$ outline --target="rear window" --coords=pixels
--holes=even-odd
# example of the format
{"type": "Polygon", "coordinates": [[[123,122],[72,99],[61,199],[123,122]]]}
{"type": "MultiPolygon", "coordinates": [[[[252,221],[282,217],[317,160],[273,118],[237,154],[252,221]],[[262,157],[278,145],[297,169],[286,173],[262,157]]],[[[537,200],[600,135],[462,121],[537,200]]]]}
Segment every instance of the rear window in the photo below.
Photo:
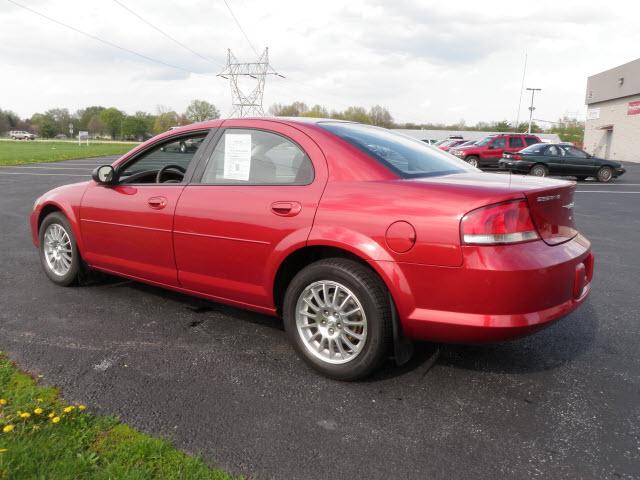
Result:
{"type": "Polygon", "coordinates": [[[458,158],[433,147],[427,145],[423,142],[398,134],[382,128],[354,123],[330,122],[320,122],[318,125],[359,149],[401,176],[407,178],[459,173],[477,170],[458,158]]]}
{"type": "Polygon", "coordinates": [[[542,143],[538,143],[536,144],[535,144],[525,148],[525,149],[521,150],[521,153],[534,154],[539,154],[541,153],[543,149],[545,149],[547,144],[542,143]]]}
{"type": "Polygon", "coordinates": [[[525,141],[527,145],[531,145],[535,144],[540,143],[538,138],[534,137],[527,137],[526,136],[525,141]]]}

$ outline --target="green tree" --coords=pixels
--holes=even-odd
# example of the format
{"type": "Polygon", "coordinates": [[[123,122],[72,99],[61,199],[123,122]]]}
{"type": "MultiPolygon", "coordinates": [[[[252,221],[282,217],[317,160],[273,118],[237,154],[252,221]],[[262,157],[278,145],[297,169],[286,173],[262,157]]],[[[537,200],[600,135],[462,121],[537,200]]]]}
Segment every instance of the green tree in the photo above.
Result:
{"type": "Polygon", "coordinates": [[[122,122],[125,116],[123,112],[113,107],[104,110],[100,112],[99,117],[105,126],[112,140],[116,139],[117,136],[121,135],[122,122]]]}
{"type": "Polygon", "coordinates": [[[191,122],[200,122],[219,118],[220,114],[216,106],[204,100],[195,99],[188,106],[184,115],[191,122]]]}
{"type": "Polygon", "coordinates": [[[90,119],[86,127],[79,129],[87,131],[94,136],[101,136],[106,130],[105,124],[102,121],[99,114],[94,114],[90,119]]]}
{"type": "Polygon", "coordinates": [[[308,111],[308,106],[303,102],[297,101],[289,105],[275,104],[270,107],[269,112],[274,116],[297,117],[308,111]]]}
{"type": "Polygon", "coordinates": [[[174,111],[162,111],[155,117],[153,129],[153,133],[158,134],[167,131],[170,127],[178,125],[179,121],[177,113],[174,111]]]}
{"type": "Polygon", "coordinates": [[[354,106],[349,107],[341,114],[339,118],[346,120],[362,123],[368,124],[372,124],[372,118],[368,114],[366,110],[362,107],[354,106]]]}
{"type": "Polygon", "coordinates": [[[300,116],[306,117],[319,118],[325,118],[329,117],[329,113],[327,109],[319,104],[316,104],[308,110],[301,113],[300,116]]]}
{"type": "Polygon", "coordinates": [[[394,123],[393,118],[387,108],[379,105],[374,105],[370,110],[368,115],[370,118],[373,125],[389,128],[393,127],[394,123]]]}
{"type": "Polygon", "coordinates": [[[78,130],[82,130],[85,131],[89,130],[89,124],[94,116],[99,116],[102,111],[106,109],[105,107],[101,106],[91,106],[84,109],[78,110],[75,115],[78,119],[78,130]]]}

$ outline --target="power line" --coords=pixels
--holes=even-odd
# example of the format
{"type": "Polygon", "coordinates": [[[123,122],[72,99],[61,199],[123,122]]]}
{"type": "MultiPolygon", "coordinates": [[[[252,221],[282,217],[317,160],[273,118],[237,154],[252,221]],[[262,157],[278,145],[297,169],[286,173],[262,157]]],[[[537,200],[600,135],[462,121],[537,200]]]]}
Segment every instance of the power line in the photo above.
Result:
{"type": "Polygon", "coordinates": [[[109,46],[126,52],[149,61],[192,74],[201,75],[184,68],[149,56],[119,45],[105,39],[79,29],[63,22],[55,19],[13,0],[6,0],[9,2],[21,8],[45,19],[83,35],[94,40],[105,44],[109,46]]]}
{"type": "Polygon", "coordinates": [[[260,56],[259,52],[256,49],[238,20],[227,1],[228,0],[223,0],[223,1],[236,24],[244,36],[247,41],[249,45],[257,56],[260,56]]]}
{"type": "Polygon", "coordinates": [[[126,10],[137,18],[141,21],[149,26],[161,34],[181,47],[185,49],[191,53],[204,60],[215,64],[219,66],[223,65],[211,58],[201,54],[191,48],[178,40],[160,28],[144,18],[141,15],[134,11],[119,0],[112,0],[121,7],[126,10]]]}

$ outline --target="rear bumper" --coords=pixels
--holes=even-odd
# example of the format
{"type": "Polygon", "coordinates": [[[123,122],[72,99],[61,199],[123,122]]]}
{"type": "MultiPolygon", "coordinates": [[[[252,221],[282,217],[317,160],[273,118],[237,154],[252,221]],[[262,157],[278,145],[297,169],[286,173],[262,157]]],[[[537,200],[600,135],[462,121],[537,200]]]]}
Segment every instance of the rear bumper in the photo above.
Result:
{"type": "Polygon", "coordinates": [[[503,158],[499,160],[499,169],[503,170],[520,173],[528,173],[533,163],[531,162],[521,160],[519,161],[508,160],[503,158]]]}
{"type": "Polygon", "coordinates": [[[402,297],[402,305],[398,305],[404,334],[411,338],[450,343],[481,343],[507,340],[532,333],[574,311],[589,295],[593,269],[593,258],[588,240],[579,235],[572,240],[558,246],[549,246],[541,241],[505,246],[464,247],[464,265],[458,269],[411,264],[398,264],[406,280],[406,285],[411,291],[411,295],[402,297]]]}

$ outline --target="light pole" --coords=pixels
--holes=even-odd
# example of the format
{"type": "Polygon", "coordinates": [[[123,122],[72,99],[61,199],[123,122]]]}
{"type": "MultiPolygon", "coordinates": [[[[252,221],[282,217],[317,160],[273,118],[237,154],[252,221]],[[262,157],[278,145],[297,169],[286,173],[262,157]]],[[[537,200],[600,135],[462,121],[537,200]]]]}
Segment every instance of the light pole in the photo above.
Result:
{"type": "Polygon", "coordinates": [[[527,91],[531,91],[531,106],[529,107],[530,113],[528,127],[528,131],[529,135],[531,133],[532,119],[533,111],[535,110],[534,103],[534,99],[535,91],[540,91],[543,89],[539,88],[531,88],[527,87],[526,89],[527,91]]]}

